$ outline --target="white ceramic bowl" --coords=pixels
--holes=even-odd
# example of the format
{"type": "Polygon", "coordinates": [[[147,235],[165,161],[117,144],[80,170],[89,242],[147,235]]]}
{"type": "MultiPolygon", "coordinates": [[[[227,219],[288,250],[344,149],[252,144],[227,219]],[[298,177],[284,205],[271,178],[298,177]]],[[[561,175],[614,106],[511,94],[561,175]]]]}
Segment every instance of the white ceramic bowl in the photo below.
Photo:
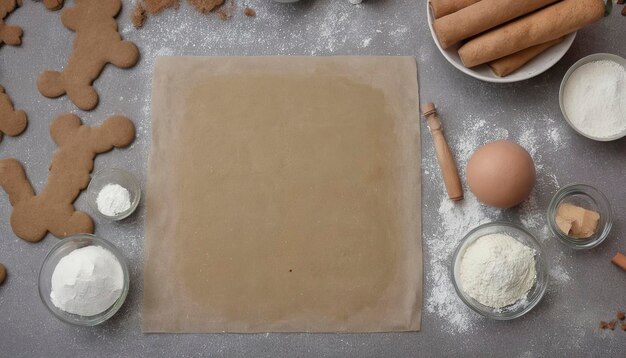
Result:
{"type": "Polygon", "coordinates": [[[486,64],[469,69],[464,66],[458,54],[459,44],[453,46],[446,50],[441,47],[433,28],[433,23],[434,19],[429,5],[429,1],[426,1],[428,23],[434,42],[442,54],[451,64],[462,72],[473,77],[487,82],[502,83],[508,83],[522,81],[536,76],[546,71],[559,61],[566,53],[575,39],[576,33],[569,34],[562,42],[548,49],[541,54],[513,73],[505,77],[499,77],[494,74],[486,64]]]}
{"type": "Polygon", "coordinates": [[[576,132],[585,137],[597,141],[611,141],[620,139],[626,137],[626,130],[620,133],[616,133],[612,136],[606,137],[596,137],[588,134],[580,130],[572,123],[567,114],[564,104],[563,98],[565,86],[573,72],[583,65],[591,62],[600,61],[612,61],[621,65],[626,69],[626,59],[617,55],[606,53],[596,53],[582,58],[572,65],[566,73],[561,83],[559,91],[559,102],[562,114],[567,122],[576,132]]]}

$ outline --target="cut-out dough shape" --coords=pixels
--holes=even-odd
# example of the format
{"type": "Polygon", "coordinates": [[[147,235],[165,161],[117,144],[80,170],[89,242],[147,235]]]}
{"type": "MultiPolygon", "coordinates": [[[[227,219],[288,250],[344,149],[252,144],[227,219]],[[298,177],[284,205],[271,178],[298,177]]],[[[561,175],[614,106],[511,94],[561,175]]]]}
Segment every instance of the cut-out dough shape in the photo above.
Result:
{"type": "Polygon", "coordinates": [[[15,234],[26,241],[37,242],[44,238],[47,231],[60,238],[80,233],[93,233],[94,227],[93,221],[88,214],[75,210],[73,203],[83,189],[88,185],[93,168],[95,156],[113,149],[130,145],[135,137],[135,127],[128,118],[121,116],[111,116],[99,127],[89,127],[82,124],[78,116],[71,114],[63,114],[52,122],[50,129],[52,138],[59,147],[53,156],[49,171],[48,183],[37,196],[21,164],[15,159],[0,160],[0,185],[8,195],[13,208],[10,221],[15,234]]]}
{"type": "Polygon", "coordinates": [[[98,95],[92,85],[98,77],[106,64],[110,63],[121,68],[129,68],[135,65],[139,58],[139,50],[133,42],[123,41],[118,31],[116,17],[120,11],[122,6],[121,0],[76,0],[73,7],[64,9],[61,15],[63,25],[76,33],[73,45],[73,50],[63,71],[45,71],[39,76],[37,84],[39,90],[44,96],[52,98],[67,94],[70,100],[79,108],[83,110],[90,110],[96,107],[98,100],[98,95]]]}
{"type": "Polygon", "coordinates": [[[23,33],[22,29],[20,27],[7,25],[4,22],[4,20],[8,14],[15,10],[17,7],[22,5],[22,0],[0,0],[0,45],[5,44],[16,46],[21,45],[21,37],[23,33]]]}
{"type": "Polygon", "coordinates": [[[22,133],[26,128],[28,122],[26,114],[23,110],[15,110],[10,97],[5,92],[4,88],[0,85],[0,140],[3,133],[10,136],[16,136],[22,133]]]}
{"type": "Polygon", "coordinates": [[[48,10],[54,11],[58,10],[62,8],[64,4],[64,0],[43,0],[44,5],[45,5],[48,10]]]}

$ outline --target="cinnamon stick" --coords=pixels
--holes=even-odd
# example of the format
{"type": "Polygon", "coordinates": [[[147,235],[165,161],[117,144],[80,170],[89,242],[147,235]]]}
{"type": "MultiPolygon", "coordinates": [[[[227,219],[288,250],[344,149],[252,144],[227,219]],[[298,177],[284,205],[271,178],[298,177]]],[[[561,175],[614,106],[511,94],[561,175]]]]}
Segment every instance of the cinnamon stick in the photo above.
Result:
{"type": "Polygon", "coordinates": [[[514,53],[558,38],[599,20],[603,17],[605,9],[604,0],[563,0],[541,10],[523,17],[473,39],[459,49],[459,55],[464,65],[469,68],[484,64],[514,53]]]}
{"type": "Polygon", "coordinates": [[[519,69],[549,48],[563,41],[564,37],[563,37],[525,49],[489,63],[489,66],[494,73],[495,74],[500,77],[505,77],[519,69]]]}
{"type": "Polygon", "coordinates": [[[483,0],[458,11],[435,20],[433,24],[434,29],[441,46],[445,49],[463,40],[478,34],[550,4],[558,0],[483,0]]]}

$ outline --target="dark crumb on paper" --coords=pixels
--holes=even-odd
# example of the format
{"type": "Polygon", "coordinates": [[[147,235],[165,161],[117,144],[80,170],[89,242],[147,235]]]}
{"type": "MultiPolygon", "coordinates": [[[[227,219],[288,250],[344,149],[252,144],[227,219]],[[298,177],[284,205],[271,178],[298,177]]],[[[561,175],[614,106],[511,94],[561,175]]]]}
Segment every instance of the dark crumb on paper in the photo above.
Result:
{"type": "Polygon", "coordinates": [[[602,329],[607,329],[608,327],[608,323],[604,321],[600,321],[599,328],[602,329]]]}
{"type": "Polygon", "coordinates": [[[256,17],[256,11],[253,9],[249,7],[246,7],[244,10],[244,15],[248,17],[256,17]]]}
{"type": "Polygon", "coordinates": [[[292,272],[294,270],[290,269],[289,272],[292,272]]]}
{"type": "Polygon", "coordinates": [[[622,323],[621,327],[622,331],[626,331],[626,323],[622,323]]]}
{"type": "Polygon", "coordinates": [[[622,321],[626,318],[626,314],[624,312],[620,311],[618,311],[616,315],[617,318],[621,321],[622,321]]]}
{"type": "Polygon", "coordinates": [[[142,27],[146,19],[145,9],[141,3],[138,3],[133,10],[131,19],[133,26],[137,29],[138,29],[142,27]]]}

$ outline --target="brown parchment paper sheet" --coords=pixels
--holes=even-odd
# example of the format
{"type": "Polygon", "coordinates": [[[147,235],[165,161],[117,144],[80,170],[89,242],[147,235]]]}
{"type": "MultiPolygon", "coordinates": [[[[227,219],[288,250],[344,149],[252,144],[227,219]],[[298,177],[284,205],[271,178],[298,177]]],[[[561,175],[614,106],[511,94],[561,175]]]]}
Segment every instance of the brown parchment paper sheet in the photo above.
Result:
{"type": "Polygon", "coordinates": [[[157,60],[153,81],[152,110],[152,144],[148,174],[143,316],[143,332],[366,332],[420,330],[422,291],[420,146],[417,77],[415,59],[408,57],[164,57],[157,60]]]}

